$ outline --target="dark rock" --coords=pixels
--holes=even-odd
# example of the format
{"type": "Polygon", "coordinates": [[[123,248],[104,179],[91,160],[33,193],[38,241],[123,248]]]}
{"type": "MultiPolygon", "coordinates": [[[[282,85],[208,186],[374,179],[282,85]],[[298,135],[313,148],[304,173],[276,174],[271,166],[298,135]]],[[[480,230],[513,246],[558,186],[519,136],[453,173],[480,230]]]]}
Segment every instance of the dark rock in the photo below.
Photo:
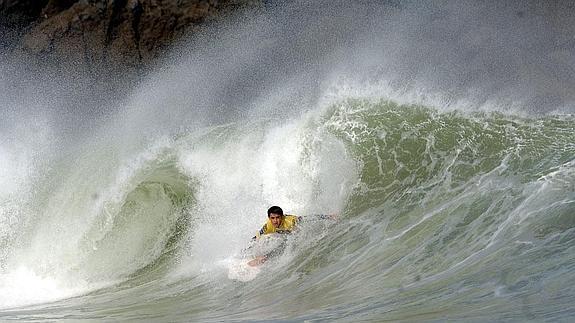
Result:
{"type": "Polygon", "coordinates": [[[47,4],[48,0],[0,0],[0,25],[11,27],[23,27],[34,21],[39,17],[42,10],[47,4]]]}
{"type": "Polygon", "coordinates": [[[74,68],[76,72],[103,73],[120,70],[128,72],[136,71],[156,58],[174,41],[198,25],[232,10],[257,3],[253,1],[243,0],[178,0],[61,0],[29,1],[19,0],[0,0],[0,11],[4,28],[20,30],[16,46],[17,55],[33,63],[59,65],[67,69],[74,68]]]}

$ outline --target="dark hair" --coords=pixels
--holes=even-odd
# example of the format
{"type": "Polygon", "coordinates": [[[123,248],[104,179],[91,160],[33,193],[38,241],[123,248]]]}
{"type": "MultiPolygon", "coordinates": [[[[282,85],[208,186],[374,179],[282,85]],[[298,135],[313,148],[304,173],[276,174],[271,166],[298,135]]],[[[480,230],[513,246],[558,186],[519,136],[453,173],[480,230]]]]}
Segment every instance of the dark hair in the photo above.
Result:
{"type": "Polygon", "coordinates": [[[273,206],[269,208],[267,212],[268,216],[269,217],[272,213],[274,214],[278,214],[282,216],[283,216],[283,210],[278,206],[273,206]]]}

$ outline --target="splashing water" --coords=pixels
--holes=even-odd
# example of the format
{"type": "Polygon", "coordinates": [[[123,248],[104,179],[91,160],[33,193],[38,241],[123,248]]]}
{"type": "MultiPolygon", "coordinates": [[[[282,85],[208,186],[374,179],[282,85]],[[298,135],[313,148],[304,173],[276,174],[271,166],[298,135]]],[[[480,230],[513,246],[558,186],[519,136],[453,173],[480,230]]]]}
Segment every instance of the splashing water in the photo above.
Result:
{"type": "Polygon", "coordinates": [[[71,80],[54,80],[54,90],[46,90],[46,76],[7,72],[18,67],[3,64],[0,103],[5,117],[0,122],[0,319],[197,321],[264,320],[368,320],[568,321],[575,315],[575,290],[567,283],[575,277],[575,120],[573,116],[573,59],[559,7],[530,3],[524,11],[518,4],[491,5],[464,2],[421,5],[404,2],[343,4],[320,2],[270,5],[242,23],[232,21],[182,44],[157,72],[148,76],[125,100],[101,111],[89,104],[76,106],[76,114],[68,115],[60,109],[71,102],[57,94],[71,80]],[[284,254],[261,267],[254,281],[229,280],[228,269],[266,219],[265,210],[275,204],[292,214],[338,213],[338,221],[310,221],[289,237],[284,254]]]}

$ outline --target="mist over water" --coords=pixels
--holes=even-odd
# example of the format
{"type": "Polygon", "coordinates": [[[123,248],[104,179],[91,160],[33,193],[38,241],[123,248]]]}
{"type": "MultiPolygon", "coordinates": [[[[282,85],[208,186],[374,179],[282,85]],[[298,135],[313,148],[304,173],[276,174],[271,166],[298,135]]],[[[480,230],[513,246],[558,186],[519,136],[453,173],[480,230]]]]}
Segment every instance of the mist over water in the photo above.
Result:
{"type": "MultiPolygon", "coordinates": [[[[114,90],[92,82],[98,75],[74,75],[52,66],[28,66],[16,57],[0,63],[0,319],[189,321],[254,320],[501,320],[568,321],[574,314],[575,291],[566,283],[574,278],[575,143],[574,96],[573,6],[567,3],[443,1],[425,4],[410,1],[368,2],[299,1],[269,2],[257,12],[245,12],[182,40],[149,74],[114,90]],[[338,213],[338,221],[313,221],[289,238],[285,254],[264,266],[253,282],[229,280],[228,269],[266,219],[265,210],[275,204],[292,214],[338,213]]],[[[108,81],[121,84],[121,75],[108,81]]]]}

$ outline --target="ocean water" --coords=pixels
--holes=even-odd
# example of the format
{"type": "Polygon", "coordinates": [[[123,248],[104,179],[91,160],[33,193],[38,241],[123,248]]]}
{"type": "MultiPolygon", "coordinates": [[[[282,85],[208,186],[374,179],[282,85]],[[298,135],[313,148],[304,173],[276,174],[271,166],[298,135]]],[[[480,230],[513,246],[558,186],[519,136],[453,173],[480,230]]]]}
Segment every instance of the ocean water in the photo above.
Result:
{"type": "Polygon", "coordinates": [[[209,28],[179,44],[162,67],[148,75],[122,99],[96,108],[88,92],[70,93],[67,86],[78,80],[64,74],[47,89],[45,75],[26,74],[8,63],[1,66],[0,179],[0,320],[34,321],[304,321],[573,321],[575,311],[575,225],[575,136],[573,58],[560,8],[529,2],[512,2],[504,5],[451,2],[424,5],[407,2],[370,3],[290,2],[270,6],[223,26],[209,28]],[[253,281],[229,279],[230,268],[266,219],[266,209],[279,204],[288,213],[313,218],[313,213],[338,214],[335,220],[307,221],[287,240],[285,253],[262,266],[253,281]]]}

